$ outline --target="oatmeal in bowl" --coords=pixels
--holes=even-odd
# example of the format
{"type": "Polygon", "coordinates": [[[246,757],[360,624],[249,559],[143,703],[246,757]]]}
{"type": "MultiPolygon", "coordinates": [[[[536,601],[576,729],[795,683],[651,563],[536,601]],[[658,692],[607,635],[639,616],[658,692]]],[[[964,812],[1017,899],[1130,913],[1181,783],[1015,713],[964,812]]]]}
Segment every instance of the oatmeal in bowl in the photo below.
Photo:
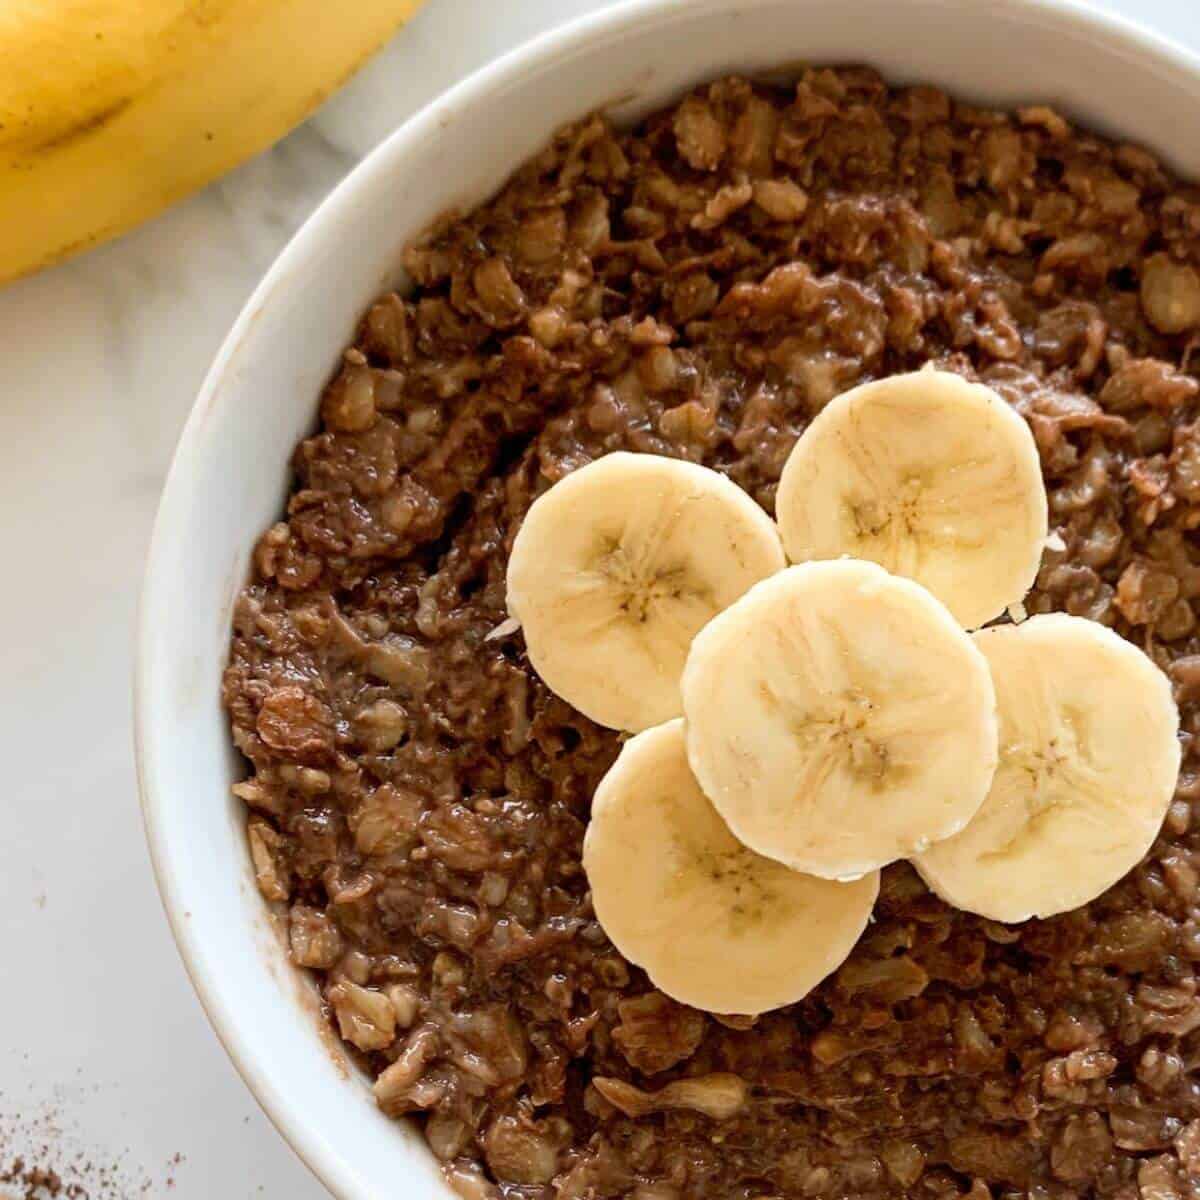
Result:
{"type": "Polygon", "coordinates": [[[1200,390],[1192,359],[1200,323],[1200,195],[1139,146],[1095,136],[1042,103],[998,110],[847,66],[808,68],[787,82],[721,76],[627,128],[596,115],[564,128],[481,207],[445,216],[403,255],[412,289],[378,296],[322,394],[319,430],[296,446],[286,512],[260,537],[236,608],[222,698],[249,775],[236,785],[258,890],[285,915],[290,961],[314,973],[325,1010],[388,1116],[416,1121],[451,1183],[471,1196],[687,1198],[829,1196],[1188,1196],[1200,1169],[1200,908],[1197,904],[1200,698],[1200,390]],[[806,491],[837,439],[779,484],[854,393],[897,379],[978,398],[999,424],[955,451],[953,497],[902,523],[900,493],[953,441],[943,416],[913,410],[857,439],[818,492],[806,491]],[[823,662],[803,621],[823,602],[839,623],[834,712],[816,734],[782,719],[770,739],[733,738],[766,692],[791,715],[810,700],[771,693],[775,664],[823,662]],[[782,581],[842,554],[867,561],[853,587],[897,588],[897,625],[830,593],[802,599],[778,647],[750,653],[761,624],[735,622],[782,581]],[[627,553],[629,578],[674,538],[645,604],[605,591],[603,614],[578,609],[581,579],[643,519],[657,531],[627,553]],[[663,488],[713,497],[713,513],[668,536],[629,464],[665,461],[663,488]],[[892,689],[959,654],[956,671],[931,672],[923,697],[979,671],[928,726],[912,697],[870,735],[885,674],[892,689]],[[531,564],[519,561],[521,530],[601,464],[613,476],[563,515],[531,564]],[[859,469],[871,503],[845,502],[858,524],[815,551],[822,498],[859,469]],[[709,821],[723,858],[685,892],[665,830],[699,838],[709,821]],[[535,594],[567,569],[564,606],[538,614],[535,594]],[[1012,488],[979,463],[1011,441],[1012,488]],[[1043,706],[1041,757],[1013,758],[1043,706]],[[928,619],[931,650],[902,660],[914,623],[928,619]],[[746,877],[782,907],[744,913],[746,877]],[[701,557],[713,569],[693,596],[676,582],[701,557]],[[774,778],[804,780],[795,797],[758,796],[774,778]],[[765,680],[753,695],[730,690],[758,661],[765,680]],[[718,542],[755,551],[728,561],[706,557],[718,542]],[[845,760],[814,763],[844,734],[845,760]],[[934,540],[958,557],[934,571],[934,540]],[[606,825],[627,806],[625,842],[606,825]]]}

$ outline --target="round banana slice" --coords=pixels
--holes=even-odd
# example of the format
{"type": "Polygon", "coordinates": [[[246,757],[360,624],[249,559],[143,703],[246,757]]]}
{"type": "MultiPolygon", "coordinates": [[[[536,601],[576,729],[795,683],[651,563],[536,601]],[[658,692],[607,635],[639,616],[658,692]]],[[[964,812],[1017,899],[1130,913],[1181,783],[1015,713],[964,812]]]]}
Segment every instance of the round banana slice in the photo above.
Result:
{"type": "Polygon", "coordinates": [[[920,586],[868,562],[842,560],[797,565],[757,585],[695,637],[681,681],[690,765],[707,796],[738,838],[754,851],[825,879],[849,879],[911,854],[962,829],[978,810],[990,786],[997,759],[996,701],[986,660],[944,607],[920,586]]]}
{"type": "Polygon", "coordinates": [[[508,611],[522,625],[530,661],[549,688],[598,724],[634,732],[680,715],[679,679],[692,637],[708,621],[757,582],[787,565],[775,523],[746,493],[721,474],[695,464],[654,455],[617,452],[576,470],[534,501],[515,539],[507,571],[508,611]]]}
{"type": "Polygon", "coordinates": [[[1021,600],[1034,582],[1048,530],[1047,502],[1036,445],[1027,424],[991,389],[944,371],[924,370],[864,384],[838,396],[820,412],[795,446],[782,473],[775,507],[786,551],[794,563],[848,555],[876,562],[892,572],[916,580],[934,593],[966,628],[978,628],[1021,600]]]}
{"type": "Polygon", "coordinates": [[[1000,728],[1000,761],[991,790],[978,814],[960,834],[927,849],[914,863],[933,891],[955,907],[1011,924],[1068,911],[1097,898],[1137,864],[1156,838],[1176,787],[1180,764],[1179,719],[1167,678],[1140,650],[1096,622],[1063,614],[1049,614],[979,632],[974,639],[990,665],[997,693],[1000,728]]]}
{"type": "Polygon", "coordinates": [[[745,848],[734,837],[703,794],[687,766],[683,720],[674,720],[631,738],[596,790],[582,854],[597,919],[622,956],[644,968],[657,988],[683,1003],[713,1012],[752,1015],[798,1001],[843,962],[865,929],[880,886],[877,872],[850,883],[837,883],[794,872],[745,848]]]}

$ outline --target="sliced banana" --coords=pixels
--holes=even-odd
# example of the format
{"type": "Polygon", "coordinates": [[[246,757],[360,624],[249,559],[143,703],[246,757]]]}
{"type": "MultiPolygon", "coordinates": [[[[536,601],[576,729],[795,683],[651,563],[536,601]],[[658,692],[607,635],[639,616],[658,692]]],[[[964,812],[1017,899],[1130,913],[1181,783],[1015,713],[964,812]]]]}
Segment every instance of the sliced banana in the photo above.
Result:
{"type": "Polygon", "coordinates": [[[1180,763],[1178,715],[1167,678],[1141,651],[1098,623],[1062,614],[1034,616],[1018,626],[1002,626],[978,632],[974,639],[990,665],[997,693],[1000,727],[1000,762],[991,791],[978,814],[961,833],[928,849],[914,861],[930,887],[950,904],[998,921],[1013,923],[1075,909],[1099,896],[1138,863],[1156,838],[1175,789],[1180,763]]]}
{"type": "Polygon", "coordinates": [[[957,832],[974,816],[988,791],[998,757],[995,695],[985,659],[948,611],[923,588],[865,561],[840,560],[795,566],[757,585],[703,629],[693,642],[682,679],[689,761],[698,781],[735,836],[750,848],[800,871],[832,879],[854,878],[957,832]]]}
{"type": "Polygon", "coordinates": [[[967,629],[982,626],[1022,599],[1035,579],[1047,533],[1047,502],[1036,444],[1027,425],[993,390],[949,372],[926,370],[867,383],[838,396],[820,412],[798,442],[783,469],[775,507],[787,554],[794,563],[848,555],[877,562],[890,571],[918,581],[935,594],[967,629]]]}
{"type": "Polygon", "coordinates": [[[794,872],[747,849],[736,840],[697,785],[687,763],[683,720],[674,720],[631,738],[597,789],[582,853],[597,919],[622,956],[643,967],[657,987],[680,1002],[713,1012],[753,1015],[799,1000],[844,961],[865,928],[880,885],[877,872],[850,883],[837,883],[794,872]]]}
{"type": "Polygon", "coordinates": [[[694,464],[654,455],[615,452],[569,474],[533,503],[514,541],[507,576],[509,614],[522,624],[530,661],[549,688],[600,725],[636,732],[681,714],[679,679],[692,637],[708,621],[757,582],[787,565],[775,524],[747,494],[721,474],[694,464]]]}

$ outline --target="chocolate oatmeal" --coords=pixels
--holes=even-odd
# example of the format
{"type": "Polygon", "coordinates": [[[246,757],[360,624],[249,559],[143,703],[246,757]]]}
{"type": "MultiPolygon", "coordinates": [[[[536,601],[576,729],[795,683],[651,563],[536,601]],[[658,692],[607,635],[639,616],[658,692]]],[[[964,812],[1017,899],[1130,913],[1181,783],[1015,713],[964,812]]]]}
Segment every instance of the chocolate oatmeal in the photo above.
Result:
{"type": "Polygon", "coordinates": [[[871,70],[812,70],[786,91],[723,79],[624,133],[595,118],[563,132],[486,206],[444,223],[406,256],[413,292],[380,299],[321,401],[322,430],[298,446],[288,514],[262,537],[237,615],[223,695],[252,776],[234,789],[247,805],[249,846],[262,895],[288,908],[292,961],[317,973],[331,1019],[360,1057],[386,1113],[415,1115],[453,1182],[470,1197],[667,1200],[796,1197],[1200,1197],[1200,848],[1192,808],[1200,803],[1200,541],[1200,386],[1190,364],[1200,326],[1200,189],[1176,182],[1148,152],[1083,133],[1043,106],[1002,114],[961,104],[930,88],[890,89],[871,70]],[[939,903],[904,863],[886,869],[875,921],[845,966],[799,1004],[753,1019],[707,1015],[672,1002],[615,952],[594,917],[579,856],[592,793],[620,742],[548,692],[529,666],[505,605],[506,554],[532,500],[576,467],[617,449],[678,456],[722,470],[771,513],[781,466],[806,424],[832,396],[859,382],[929,363],[990,383],[1030,423],[1041,456],[1054,530],[1028,610],[1082,614],[1117,629],[1169,673],[1183,714],[1184,770],[1161,835],[1139,868],[1089,907],[1049,920],[1004,927],[939,903]]]}

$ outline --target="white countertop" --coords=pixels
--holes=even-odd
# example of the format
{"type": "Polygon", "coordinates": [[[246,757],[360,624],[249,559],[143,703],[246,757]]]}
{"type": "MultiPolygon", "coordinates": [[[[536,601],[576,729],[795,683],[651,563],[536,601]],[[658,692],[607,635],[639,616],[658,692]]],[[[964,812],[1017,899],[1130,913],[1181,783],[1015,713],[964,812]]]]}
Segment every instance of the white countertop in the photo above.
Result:
{"type": "MultiPolygon", "coordinates": [[[[427,100],[499,52],[607,0],[429,0],[427,9],[315,119],[268,153],[140,231],[72,263],[0,291],[0,544],[12,568],[0,587],[2,759],[7,764],[0,810],[0,1176],[15,1156],[58,1171],[97,1200],[173,1195],[181,1200],[318,1199],[326,1194],[278,1137],[232,1069],[190,991],[159,904],[144,845],[132,763],[129,686],[137,591],[152,518],[173,447],[204,371],[253,285],[304,217],[358,158],[427,100]]],[[[1123,11],[1200,50],[1200,14],[1192,0],[1095,0],[1102,7],[1123,11]]]]}

